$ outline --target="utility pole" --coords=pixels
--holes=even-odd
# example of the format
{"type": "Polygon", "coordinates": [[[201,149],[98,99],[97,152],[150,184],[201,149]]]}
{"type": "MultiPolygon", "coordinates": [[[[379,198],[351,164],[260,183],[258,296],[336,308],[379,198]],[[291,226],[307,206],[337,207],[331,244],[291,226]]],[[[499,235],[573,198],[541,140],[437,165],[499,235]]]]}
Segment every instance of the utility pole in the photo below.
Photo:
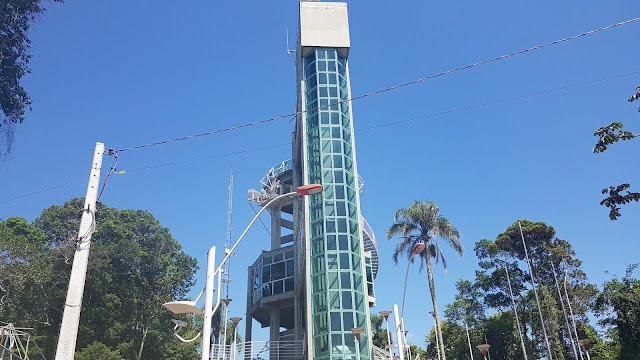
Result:
{"type": "Polygon", "coordinates": [[[104,143],[97,142],[95,149],[85,200],[77,242],[68,288],[56,351],[55,360],[72,360],[74,357],[86,275],[90,248],[90,240],[96,225],[95,211],[104,149],[104,143]]]}

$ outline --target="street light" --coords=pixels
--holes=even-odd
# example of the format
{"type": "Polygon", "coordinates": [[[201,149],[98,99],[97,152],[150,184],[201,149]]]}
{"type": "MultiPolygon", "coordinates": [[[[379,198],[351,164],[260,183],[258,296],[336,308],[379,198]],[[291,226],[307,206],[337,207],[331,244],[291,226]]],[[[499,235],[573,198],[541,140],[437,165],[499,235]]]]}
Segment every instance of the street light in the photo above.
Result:
{"type": "Polygon", "coordinates": [[[220,347],[223,351],[223,354],[226,347],[227,335],[227,321],[229,313],[228,305],[233,301],[232,300],[231,298],[223,298],[222,301],[225,305],[224,314],[223,327],[224,329],[223,336],[220,340],[220,347]]]}
{"type": "Polygon", "coordinates": [[[390,358],[391,360],[393,357],[393,353],[391,347],[391,340],[390,336],[388,319],[389,315],[393,312],[390,310],[384,310],[380,311],[380,315],[381,315],[385,318],[388,342],[388,346],[390,358]]]}
{"type": "Polygon", "coordinates": [[[586,354],[587,354],[587,359],[590,360],[589,347],[591,340],[589,339],[580,339],[579,341],[578,339],[578,344],[584,349],[586,354]]]}
{"type": "Polygon", "coordinates": [[[186,343],[193,342],[202,335],[201,354],[201,360],[209,360],[211,341],[210,335],[211,331],[211,321],[213,313],[217,310],[220,302],[220,292],[218,292],[217,299],[215,307],[213,307],[214,279],[218,274],[218,284],[217,288],[221,288],[221,271],[223,267],[234,253],[236,248],[259,217],[270,205],[281,199],[291,196],[305,196],[317,194],[323,191],[323,186],[319,184],[311,184],[298,187],[296,191],[279,195],[275,197],[265,204],[257,213],[232,247],[227,253],[225,257],[216,269],[215,262],[215,252],[216,248],[214,245],[208,250],[205,289],[200,292],[195,301],[180,301],[168,302],[163,304],[167,309],[175,314],[188,313],[204,314],[202,330],[192,339],[184,339],[175,332],[174,333],[179,340],[186,343]],[[204,312],[195,305],[203,295],[205,299],[204,304],[204,312]]]}
{"type": "Polygon", "coordinates": [[[479,344],[481,345],[477,345],[477,349],[483,354],[484,360],[487,360],[487,356],[489,349],[491,345],[487,344],[479,344]]]}
{"type": "Polygon", "coordinates": [[[437,356],[438,360],[442,359],[441,358],[441,355],[439,343],[439,332],[437,324],[435,311],[430,311],[429,313],[431,314],[434,319],[435,327],[434,326],[435,332],[436,346],[437,352],[437,356]]]}
{"type": "Polygon", "coordinates": [[[242,317],[231,317],[230,319],[232,322],[234,326],[234,344],[236,349],[233,352],[233,356],[234,360],[235,360],[237,351],[237,327],[238,323],[242,320],[242,317]]]}
{"type": "Polygon", "coordinates": [[[354,342],[356,353],[356,360],[360,360],[360,342],[359,344],[360,336],[361,332],[365,329],[361,327],[358,327],[350,329],[351,331],[354,335],[354,342]]]}
{"type": "Polygon", "coordinates": [[[401,310],[400,318],[401,328],[401,332],[403,337],[402,344],[406,343],[406,337],[404,325],[404,316],[403,318],[405,304],[409,270],[411,264],[415,256],[423,252],[426,247],[425,243],[419,240],[414,246],[412,250],[412,254],[409,259],[405,276],[402,305],[401,310]]]}

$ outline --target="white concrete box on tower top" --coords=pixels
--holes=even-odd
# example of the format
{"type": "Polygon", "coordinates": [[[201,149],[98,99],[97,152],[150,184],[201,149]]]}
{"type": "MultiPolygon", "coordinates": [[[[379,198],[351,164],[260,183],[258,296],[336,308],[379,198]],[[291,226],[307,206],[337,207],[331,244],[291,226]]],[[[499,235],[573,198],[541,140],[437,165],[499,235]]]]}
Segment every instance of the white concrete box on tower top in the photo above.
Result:
{"type": "Polygon", "coordinates": [[[322,47],[337,48],[347,52],[350,47],[349,26],[348,21],[347,4],[339,2],[300,2],[300,45],[304,55],[309,48],[322,47]]]}

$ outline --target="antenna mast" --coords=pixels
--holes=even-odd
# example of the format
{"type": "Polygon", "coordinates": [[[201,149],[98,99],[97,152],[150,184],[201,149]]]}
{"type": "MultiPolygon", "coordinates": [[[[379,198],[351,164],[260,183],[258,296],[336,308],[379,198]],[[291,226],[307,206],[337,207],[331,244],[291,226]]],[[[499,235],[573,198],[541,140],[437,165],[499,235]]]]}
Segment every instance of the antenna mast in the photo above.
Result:
{"type": "MultiPolygon", "coordinates": [[[[225,245],[225,255],[230,252],[231,243],[232,225],[233,199],[233,172],[231,167],[229,180],[228,193],[228,212],[227,231],[225,245]]],[[[229,261],[225,265],[225,269],[224,271],[225,277],[222,281],[226,283],[226,296],[228,299],[229,285],[230,280],[229,276],[229,266],[228,268],[229,261]]]]}

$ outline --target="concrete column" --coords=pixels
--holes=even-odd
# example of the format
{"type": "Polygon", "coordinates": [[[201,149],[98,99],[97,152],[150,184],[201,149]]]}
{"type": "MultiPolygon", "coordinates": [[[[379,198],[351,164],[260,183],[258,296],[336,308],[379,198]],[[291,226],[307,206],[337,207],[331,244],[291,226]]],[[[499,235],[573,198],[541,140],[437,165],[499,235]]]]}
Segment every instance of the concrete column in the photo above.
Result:
{"type": "Polygon", "coordinates": [[[271,215],[271,250],[279,249],[281,246],[281,204],[278,205],[269,210],[271,215]]]}
{"type": "Polygon", "coordinates": [[[280,358],[278,351],[279,347],[280,335],[280,311],[277,307],[271,310],[270,319],[270,340],[272,343],[270,354],[270,359],[275,360],[280,358]]]}

